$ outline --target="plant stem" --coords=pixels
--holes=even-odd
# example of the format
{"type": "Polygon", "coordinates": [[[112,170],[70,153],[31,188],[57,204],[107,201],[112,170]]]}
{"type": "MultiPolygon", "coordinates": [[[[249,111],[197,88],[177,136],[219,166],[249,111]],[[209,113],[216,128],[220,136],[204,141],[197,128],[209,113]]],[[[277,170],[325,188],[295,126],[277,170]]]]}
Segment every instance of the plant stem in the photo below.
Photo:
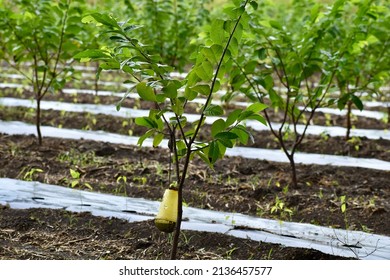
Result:
{"type": "MultiPolygon", "coordinates": [[[[177,213],[178,213],[174,235],[171,253],[170,260],[176,260],[177,251],[181,229],[182,215],[183,210],[182,206],[183,200],[183,189],[186,178],[186,176],[191,158],[192,150],[192,146],[199,132],[201,126],[205,117],[205,111],[211,100],[218,75],[228,48],[237,27],[241,19],[242,13],[237,20],[235,25],[229,37],[217,67],[212,83],[209,94],[206,101],[201,114],[199,121],[192,138],[185,142],[187,149],[183,168],[181,172],[181,177],[178,173],[177,181],[178,179],[178,208],[177,213]]],[[[178,165],[178,156],[177,149],[175,141],[173,146],[177,167],[178,165]]],[[[183,135],[185,139],[182,128],[180,131],[183,135]]],[[[248,1],[246,1],[244,7],[247,5],[248,1]]],[[[175,135],[173,135],[173,139],[175,140],[175,135]]]]}
{"type": "Polygon", "coordinates": [[[347,108],[346,125],[346,141],[350,140],[350,134],[352,126],[351,118],[352,110],[352,102],[350,99],[347,103],[347,108]]]}
{"type": "MultiPolygon", "coordinates": [[[[182,177],[178,178],[179,182],[178,189],[178,215],[176,223],[176,227],[175,229],[173,242],[170,259],[174,260],[176,259],[177,251],[179,240],[181,229],[182,215],[183,209],[182,205],[183,201],[183,189],[185,181],[185,179],[189,165],[191,153],[191,149],[188,149],[186,155],[184,166],[182,172],[181,171],[182,177]]],[[[176,145],[174,145],[174,149],[176,149],[176,145]]],[[[177,149],[175,152],[176,156],[177,154],[177,149]]]]}
{"type": "Polygon", "coordinates": [[[36,99],[37,104],[36,115],[36,127],[37,129],[38,143],[40,147],[42,144],[42,140],[41,127],[41,108],[40,103],[41,105],[41,99],[39,98],[36,99]]]}

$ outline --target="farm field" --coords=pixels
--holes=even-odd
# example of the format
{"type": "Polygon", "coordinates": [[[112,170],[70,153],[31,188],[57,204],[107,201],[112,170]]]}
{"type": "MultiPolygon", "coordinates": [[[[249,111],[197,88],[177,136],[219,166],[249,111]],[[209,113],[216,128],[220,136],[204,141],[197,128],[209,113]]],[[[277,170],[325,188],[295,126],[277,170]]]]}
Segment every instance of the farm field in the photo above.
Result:
{"type": "MultiPolygon", "coordinates": [[[[98,23],[101,33],[106,27],[114,34],[109,39],[123,46],[108,50],[111,43],[102,37],[95,45],[85,44],[76,50],[69,47],[63,61],[59,55],[55,65],[31,64],[31,56],[20,62],[7,56],[7,48],[18,49],[12,43],[1,51],[0,103],[0,259],[246,259],[390,259],[390,140],[389,123],[390,100],[387,38],[379,27],[388,28],[388,4],[365,1],[349,5],[337,0],[329,13],[320,14],[318,21],[307,21],[322,32],[334,36],[334,28],[355,42],[349,51],[350,40],[339,46],[330,45],[327,36],[317,38],[318,51],[309,43],[308,53],[301,52],[302,64],[291,66],[295,54],[302,49],[294,44],[299,36],[287,40],[288,33],[270,18],[267,23],[258,19],[277,7],[255,1],[231,1],[235,6],[207,14],[205,9],[212,1],[200,1],[204,18],[194,18],[195,10],[187,15],[195,22],[203,22],[195,32],[190,34],[193,54],[190,63],[185,60],[189,53],[180,52],[181,45],[172,46],[163,40],[174,34],[160,34],[161,45],[154,48],[124,35],[134,29],[134,35],[148,43],[153,30],[143,33],[132,25],[120,25],[115,19],[96,13],[89,16],[73,15],[72,24],[83,24],[77,30],[88,30],[90,22],[98,23]],[[168,187],[179,191],[179,201],[175,225],[183,223],[184,227],[172,233],[159,232],[154,223],[154,215],[130,208],[117,216],[97,215],[81,202],[81,211],[72,211],[73,202],[64,196],[55,208],[44,198],[22,191],[15,196],[6,179],[16,179],[20,184],[37,182],[98,195],[110,205],[109,195],[160,202],[168,187]],[[360,34],[354,27],[344,29],[337,19],[349,9],[359,10],[351,24],[369,25],[373,34],[349,37],[349,32],[360,34]],[[225,215],[226,220],[201,220],[198,230],[189,213],[192,208],[225,215]],[[260,227],[254,222],[241,225],[234,216],[279,224],[281,231],[260,227]],[[318,227],[320,245],[310,247],[286,245],[310,241],[310,226],[318,227]],[[373,51],[367,57],[383,55],[364,69],[360,61],[368,50],[373,51]],[[257,234],[269,234],[282,240],[275,242],[253,238],[257,234]],[[348,240],[349,234],[367,236],[356,240],[348,240]],[[57,69],[69,69],[54,75],[55,79],[46,83],[57,69]],[[212,230],[214,226],[230,227],[227,231],[212,230]],[[248,51],[254,46],[257,50],[255,56],[248,51]],[[147,53],[160,53],[160,60],[147,53]],[[263,27],[248,26],[259,21],[263,27]],[[242,235],[227,234],[235,229],[242,235]],[[344,57],[336,50],[345,48],[344,57]],[[355,74],[368,75],[350,79],[355,74]],[[268,39],[256,41],[255,36],[268,39]],[[327,235],[324,228],[334,233],[327,235]]],[[[303,7],[291,5],[291,12],[307,11],[303,7]]],[[[148,7],[140,6],[138,12],[146,13],[148,7]]],[[[190,5],[184,0],[181,9],[190,5]]],[[[292,18],[291,25],[299,25],[292,18]]]]}
{"type": "MultiPolygon", "coordinates": [[[[390,235],[390,225],[387,218],[389,209],[389,170],[380,170],[315,164],[298,166],[299,185],[297,189],[289,188],[289,164],[238,157],[229,157],[218,162],[213,171],[200,161],[195,161],[190,167],[189,187],[184,193],[186,205],[199,208],[241,213],[264,218],[314,224],[331,227],[370,232],[383,235],[390,235]],[[347,196],[348,210],[345,216],[340,209],[342,196],[347,196]],[[284,208],[271,211],[279,203],[285,203],[284,208]]],[[[1,149],[2,161],[0,177],[27,179],[56,185],[70,186],[75,180],[69,170],[75,170],[80,173],[79,183],[73,187],[98,192],[160,200],[166,185],[169,166],[169,151],[165,148],[143,148],[121,144],[71,139],[45,137],[43,146],[38,145],[34,135],[14,135],[18,131],[1,135],[1,149]],[[127,184],[122,183],[119,178],[126,178],[127,184]]],[[[78,244],[62,246],[66,254],[39,252],[22,247],[12,250],[12,238],[30,238],[32,243],[37,238],[43,238],[45,228],[55,226],[52,230],[61,232],[76,231],[85,247],[108,248],[106,243],[90,244],[82,226],[89,221],[104,219],[86,214],[69,213],[64,211],[43,209],[15,210],[6,207],[2,209],[2,228],[10,230],[2,233],[4,237],[11,236],[4,257],[9,258],[97,258],[104,256],[77,253],[78,244]],[[53,224],[56,219],[62,222],[53,224]],[[13,231],[20,228],[23,232],[13,231]]],[[[182,258],[233,258],[312,259],[335,258],[317,251],[291,248],[224,237],[231,248],[225,251],[227,245],[204,241],[215,239],[212,233],[185,232],[187,237],[200,240],[198,245],[192,245],[190,252],[186,248],[182,258]],[[197,248],[209,244],[210,248],[197,248]],[[227,254],[230,249],[234,249],[232,255],[227,254]],[[248,251],[254,244],[257,249],[248,251]]],[[[153,258],[157,255],[163,258],[168,248],[161,246],[166,237],[155,228],[152,222],[129,224],[117,219],[105,219],[107,224],[119,231],[114,240],[120,240],[104,258],[153,258]],[[130,231],[132,240],[138,240],[145,245],[133,244],[123,253],[119,248],[125,244],[130,231]]],[[[74,113],[58,110],[43,111],[42,125],[87,131],[103,131],[128,135],[130,130],[133,136],[142,135],[144,131],[130,122],[131,119],[102,114],[74,113]]],[[[303,152],[377,159],[389,162],[390,141],[381,139],[359,139],[358,143],[343,143],[343,137],[328,137],[312,135],[302,146],[303,152]]],[[[120,98],[115,96],[101,97],[90,94],[75,94],[51,96],[55,100],[77,104],[106,104],[114,107],[120,98]]],[[[1,118],[4,123],[15,121],[35,123],[31,109],[24,107],[3,107],[1,118]]],[[[256,141],[252,146],[277,150],[277,144],[267,132],[253,132],[256,141]]],[[[102,234],[101,238],[109,242],[112,237],[108,229],[100,228],[102,222],[97,222],[88,232],[95,230],[102,234]]],[[[27,93],[4,88],[5,96],[19,98],[27,93]]],[[[137,101],[139,107],[148,107],[138,100],[129,99],[122,108],[133,108],[137,101]]],[[[66,234],[61,237],[77,240],[76,236],[66,234]]],[[[377,128],[385,129],[383,122],[377,121],[377,128]]],[[[65,240],[54,240],[47,242],[66,244],[65,240]]],[[[371,129],[360,121],[361,128],[371,129]]],[[[105,254],[99,249],[95,254],[105,254]]],[[[331,119],[337,121],[337,115],[331,119]]]]}

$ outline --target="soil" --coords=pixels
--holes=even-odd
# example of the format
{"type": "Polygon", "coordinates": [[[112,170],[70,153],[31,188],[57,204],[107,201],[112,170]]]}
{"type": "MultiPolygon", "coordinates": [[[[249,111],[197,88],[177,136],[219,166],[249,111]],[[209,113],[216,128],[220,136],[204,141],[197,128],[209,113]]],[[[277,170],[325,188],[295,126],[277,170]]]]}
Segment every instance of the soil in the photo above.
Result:
{"type": "MultiPolygon", "coordinates": [[[[170,245],[169,237],[159,232],[154,225],[153,221],[130,223],[122,219],[96,217],[86,212],[80,213],[72,213],[59,210],[41,209],[16,210],[3,207],[0,211],[0,246],[0,260],[12,259],[63,260],[79,259],[84,260],[140,260],[169,259],[170,245]]],[[[258,259],[318,259],[322,260],[337,259],[344,259],[339,257],[327,255],[314,250],[295,248],[291,248],[231,237],[220,234],[190,231],[183,231],[179,247],[178,256],[183,260],[258,259]]]]}
{"type": "MultiPolygon", "coordinates": [[[[200,208],[241,213],[266,218],[315,224],[337,228],[347,228],[351,230],[361,230],[390,236],[390,172],[366,169],[313,165],[297,165],[299,186],[293,189],[290,183],[290,166],[286,164],[235,157],[225,157],[211,169],[196,157],[190,167],[184,194],[186,205],[200,208]],[[347,197],[347,212],[341,212],[341,196],[347,197]]],[[[76,188],[100,192],[159,200],[169,184],[170,156],[168,149],[146,148],[82,140],[67,140],[59,138],[45,138],[41,147],[34,136],[22,136],[0,135],[0,177],[24,179],[71,187],[73,181],[69,169],[77,170],[81,176],[76,188]],[[117,180],[126,176],[126,183],[117,180]]],[[[168,259],[171,237],[159,232],[154,226],[152,221],[133,223],[114,218],[95,217],[87,213],[72,213],[62,210],[36,209],[18,210],[3,206],[0,211],[0,259],[168,259]]],[[[179,258],[184,259],[343,259],[325,254],[318,251],[286,247],[236,238],[213,233],[183,231],[179,248],[179,258]]],[[[390,141],[382,140],[354,139],[358,142],[346,142],[341,138],[309,136],[302,144],[300,151],[376,158],[390,161],[390,141]]],[[[129,120],[98,115],[64,113],[44,111],[42,124],[69,128],[100,129],[117,133],[140,135],[144,131],[134,126],[129,120]]],[[[0,119],[33,122],[35,113],[22,108],[1,108],[0,119]]],[[[255,147],[279,148],[274,139],[266,132],[254,132],[255,147]]],[[[371,126],[359,120],[359,124],[371,126]]],[[[206,130],[202,137],[206,138],[208,134],[206,130]]]]}

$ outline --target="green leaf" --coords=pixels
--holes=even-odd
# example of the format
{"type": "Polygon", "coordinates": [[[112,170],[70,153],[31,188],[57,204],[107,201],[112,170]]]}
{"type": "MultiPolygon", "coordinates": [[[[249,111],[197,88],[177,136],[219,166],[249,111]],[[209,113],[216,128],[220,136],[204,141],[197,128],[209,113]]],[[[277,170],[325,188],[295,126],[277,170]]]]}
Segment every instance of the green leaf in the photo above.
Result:
{"type": "Polygon", "coordinates": [[[250,61],[245,65],[244,69],[246,74],[253,74],[255,71],[256,67],[258,64],[258,62],[256,61],[250,61]]]}
{"type": "Polygon", "coordinates": [[[215,121],[214,121],[211,127],[211,133],[212,137],[213,137],[222,131],[225,130],[226,126],[225,121],[223,119],[219,119],[215,121]]]}
{"type": "Polygon", "coordinates": [[[162,90],[168,98],[173,99],[177,97],[177,88],[174,82],[168,82],[168,84],[162,88],[162,90]]]}
{"type": "Polygon", "coordinates": [[[187,147],[184,141],[182,140],[178,141],[177,140],[176,144],[178,156],[182,157],[183,156],[187,153],[187,147]]]}
{"type": "Polygon", "coordinates": [[[245,110],[241,112],[237,120],[239,122],[243,121],[244,120],[248,119],[248,117],[252,116],[254,113],[251,111],[250,111],[245,110]]]}
{"type": "Polygon", "coordinates": [[[187,118],[184,116],[180,116],[179,118],[173,117],[172,116],[169,120],[171,124],[176,125],[178,124],[179,121],[182,127],[184,127],[185,126],[187,122],[187,118]]]}
{"type": "Polygon", "coordinates": [[[130,25],[124,28],[125,33],[126,32],[129,32],[134,30],[142,28],[142,26],[140,25],[130,25]]]}
{"type": "Polygon", "coordinates": [[[103,69],[104,70],[119,70],[120,68],[120,63],[116,61],[108,61],[110,62],[106,62],[99,64],[99,68],[103,69]]]}
{"type": "Polygon", "coordinates": [[[269,96],[271,100],[273,108],[274,107],[280,107],[278,108],[282,107],[283,103],[283,98],[279,95],[278,95],[276,91],[272,89],[269,89],[269,96]]]}
{"type": "Polygon", "coordinates": [[[116,105],[116,110],[119,111],[120,111],[122,104],[127,98],[130,93],[130,91],[127,91],[123,96],[119,102],[118,100],[118,103],[116,105]]]}
{"type": "Polygon", "coordinates": [[[340,196],[341,208],[342,213],[345,213],[346,209],[346,196],[344,195],[342,196],[340,196]]]}
{"type": "Polygon", "coordinates": [[[223,145],[219,139],[217,142],[219,150],[219,158],[221,158],[225,155],[227,147],[228,146],[223,145]]]}
{"type": "Polygon", "coordinates": [[[267,122],[265,118],[262,116],[258,114],[253,114],[249,116],[248,115],[247,119],[256,120],[265,125],[266,126],[267,126],[267,122]]]}
{"type": "Polygon", "coordinates": [[[250,1],[249,3],[255,11],[256,10],[258,9],[258,3],[255,1],[250,1]]]}
{"type": "Polygon", "coordinates": [[[349,94],[344,94],[338,99],[337,104],[338,109],[342,110],[346,107],[345,106],[350,99],[351,99],[351,95],[349,94]]]}
{"type": "Polygon", "coordinates": [[[269,22],[270,26],[274,28],[275,29],[282,30],[283,27],[282,26],[278,21],[270,20],[269,22]]]}
{"type": "Polygon", "coordinates": [[[153,121],[156,126],[156,128],[160,131],[162,131],[164,128],[164,123],[162,117],[161,119],[161,115],[165,112],[165,110],[151,109],[150,108],[149,115],[149,119],[153,121]]]}
{"type": "Polygon", "coordinates": [[[203,47],[201,51],[202,54],[211,62],[217,64],[219,61],[221,57],[223,52],[223,47],[220,45],[214,44],[210,47],[203,47]]]}
{"type": "Polygon", "coordinates": [[[209,104],[205,110],[204,109],[204,114],[207,116],[218,116],[223,115],[224,112],[221,106],[212,104],[209,104]]]}
{"type": "Polygon", "coordinates": [[[145,82],[141,82],[137,84],[136,89],[138,93],[142,100],[151,101],[155,102],[156,100],[156,96],[152,87],[148,86],[145,82]]]}
{"type": "Polygon", "coordinates": [[[257,103],[254,103],[249,106],[244,110],[246,111],[250,111],[256,113],[260,112],[261,111],[262,111],[268,107],[267,105],[259,102],[255,102],[257,103]]]}
{"type": "Polygon", "coordinates": [[[194,86],[190,87],[190,89],[194,91],[203,95],[207,95],[206,96],[210,94],[210,90],[211,90],[209,85],[208,84],[200,83],[199,83],[194,86]]]}
{"type": "Polygon", "coordinates": [[[237,121],[239,116],[242,112],[244,110],[240,109],[237,109],[235,110],[229,114],[226,120],[226,127],[228,127],[232,125],[237,121]]]}
{"type": "Polygon", "coordinates": [[[88,15],[83,18],[82,21],[84,23],[96,22],[106,26],[111,27],[116,29],[120,29],[120,27],[117,22],[112,16],[105,14],[98,13],[94,13],[89,15],[88,15]]]}
{"type": "Polygon", "coordinates": [[[162,133],[157,133],[154,138],[153,141],[153,147],[158,147],[159,145],[162,141],[164,137],[164,134],[162,133]]]}
{"type": "Polygon", "coordinates": [[[208,157],[207,156],[202,150],[198,150],[197,152],[196,150],[196,154],[207,164],[212,168],[212,165],[208,157]]]}
{"type": "Polygon", "coordinates": [[[216,139],[218,140],[218,144],[219,144],[224,147],[227,148],[233,148],[234,146],[234,142],[232,140],[221,138],[223,139],[216,139]]]}
{"type": "Polygon", "coordinates": [[[352,101],[359,110],[362,111],[364,106],[360,98],[354,95],[352,95],[351,98],[352,101]]]}
{"type": "Polygon", "coordinates": [[[215,135],[215,138],[218,139],[230,139],[228,140],[236,139],[238,138],[237,134],[233,132],[228,131],[225,131],[221,132],[215,135]]]}
{"type": "Polygon", "coordinates": [[[242,144],[246,145],[248,142],[249,138],[249,134],[246,130],[244,126],[240,125],[239,125],[235,127],[230,131],[234,133],[238,136],[238,138],[242,144]]]}
{"type": "Polygon", "coordinates": [[[151,130],[149,130],[143,135],[139,138],[137,144],[140,146],[142,146],[143,142],[148,138],[153,135],[154,131],[152,128],[151,130]]]}
{"type": "Polygon", "coordinates": [[[138,125],[153,129],[158,128],[158,126],[156,122],[152,119],[149,117],[139,117],[135,118],[135,123],[138,125]]]}
{"type": "Polygon", "coordinates": [[[217,141],[212,141],[210,144],[208,154],[208,158],[210,162],[210,163],[214,164],[218,159],[220,157],[220,153],[219,146],[217,141]]]}
{"type": "Polygon", "coordinates": [[[224,41],[225,37],[224,32],[224,21],[219,19],[217,19],[213,21],[211,25],[210,36],[211,40],[216,44],[221,45],[224,41]]]}
{"type": "Polygon", "coordinates": [[[238,138],[238,135],[232,132],[231,132],[223,131],[225,132],[221,132],[216,135],[215,134],[215,139],[219,141],[222,145],[229,148],[233,148],[234,144],[234,141],[231,141],[238,138]]]}
{"type": "Polygon", "coordinates": [[[197,67],[196,68],[195,70],[198,77],[202,79],[204,81],[208,81],[212,80],[213,76],[213,69],[214,71],[212,64],[208,61],[206,60],[202,62],[202,64],[197,67]]]}
{"type": "Polygon", "coordinates": [[[267,52],[265,48],[261,48],[256,51],[257,57],[261,60],[265,60],[267,56],[267,52]]]}
{"type": "Polygon", "coordinates": [[[236,37],[233,37],[231,41],[230,42],[229,47],[230,53],[231,51],[232,56],[237,56],[239,52],[239,45],[238,41],[236,37]]]}
{"type": "Polygon", "coordinates": [[[93,59],[104,59],[111,58],[111,56],[105,51],[104,51],[97,49],[88,49],[90,50],[86,50],[79,53],[74,56],[75,59],[81,59],[85,62],[90,60],[93,59]]]}
{"type": "Polygon", "coordinates": [[[274,82],[273,77],[270,75],[268,75],[264,77],[264,88],[268,90],[269,91],[273,90],[274,82]]]}
{"type": "Polygon", "coordinates": [[[180,99],[182,98],[179,98],[175,99],[172,105],[172,110],[176,115],[181,116],[184,112],[184,102],[180,99]]]}
{"type": "Polygon", "coordinates": [[[185,98],[189,100],[190,101],[195,99],[198,95],[198,93],[197,92],[193,90],[188,87],[186,87],[184,93],[185,98]]]}
{"type": "Polygon", "coordinates": [[[73,169],[70,169],[70,173],[72,178],[75,179],[79,179],[81,174],[79,174],[81,173],[73,169]]]}

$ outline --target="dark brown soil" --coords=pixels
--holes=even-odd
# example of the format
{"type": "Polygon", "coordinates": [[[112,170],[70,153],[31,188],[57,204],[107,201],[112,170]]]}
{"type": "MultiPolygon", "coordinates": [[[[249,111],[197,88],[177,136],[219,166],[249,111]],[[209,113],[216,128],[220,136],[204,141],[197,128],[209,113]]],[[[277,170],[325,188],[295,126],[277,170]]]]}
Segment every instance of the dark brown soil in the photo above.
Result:
{"type": "MultiPolygon", "coordinates": [[[[390,209],[389,172],[361,169],[312,166],[298,166],[299,189],[288,187],[288,165],[240,158],[226,158],[218,163],[213,170],[209,170],[199,160],[192,163],[184,194],[185,202],[191,206],[210,209],[237,212],[269,218],[310,223],[354,230],[362,230],[390,236],[390,223],[388,216],[390,209]],[[346,195],[348,202],[346,215],[342,214],[340,208],[341,195],[346,195]],[[272,213],[271,208],[276,205],[276,198],[285,203],[285,207],[272,213]]],[[[11,136],[1,135],[0,139],[1,155],[0,177],[36,180],[57,185],[69,185],[72,179],[69,173],[70,167],[82,173],[82,179],[77,187],[87,189],[87,183],[96,191],[160,200],[168,182],[168,154],[160,150],[131,147],[90,141],[78,141],[46,138],[42,147],[37,146],[35,136],[11,136]],[[126,176],[127,184],[117,182],[118,176],[126,176]],[[27,175],[34,167],[44,171],[27,175]]],[[[67,213],[59,210],[13,210],[5,208],[0,216],[1,235],[4,243],[0,256],[5,259],[20,258],[55,259],[136,258],[151,259],[168,257],[167,235],[156,232],[151,223],[130,224],[116,219],[109,220],[84,214],[67,213]],[[59,216],[74,218],[83,222],[70,226],[72,218],[54,218],[59,216]],[[53,226],[52,220],[62,222],[53,226]],[[113,229],[104,229],[109,224],[113,229]],[[120,232],[113,236],[111,232],[120,232]]],[[[183,239],[192,241],[181,245],[180,256],[187,259],[234,258],[241,259],[260,258],[283,259],[315,259],[334,258],[318,252],[258,243],[210,233],[184,232],[183,239]],[[228,251],[239,247],[230,255],[228,251]],[[217,245],[214,240],[220,240],[217,245]]]]}
{"type": "MultiPolygon", "coordinates": [[[[373,232],[390,236],[390,172],[358,168],[349,168],[314,165],[297,165],[299,188],[291,188],[289,165],[271,162],[232,157],[227,157],[217,163],[213,171],[197,158],[191,165],[184,193],[185,203],[190,206],[208,209],[242,213],[261,217],[373,232]],[[340,209],[342,195],[347,197],[347,211],[343,214],[340,209]]],[[[38,146],[35,137],[0,135],[0,177],[17,178],[24,180],[33,180],[70,187],[72,180],[69,169],[78,170],[82,176],[76,188],[108,193],[159,200],[169,184],[169,150],[137,147],[81,140],[67,140],[56,138],[45,138],[42,146],[38,146]],[[127,177],[127,183],[117,182],[120,176],[127,177]]],[[[61,210],[34,209],[18,210],[2,207],[0,211],[0,259],[165,259],[169,257],[170,237],[158,231],[151,222],[129,223],[124,220],[95,217],[87,213],[71,213],[61,210]]],[[[313,250],[307,250],[255,242],[212,233],[185,231],[182,235],[178,257],[187,259],[339,259],[313,250]]],[[[380,140],[358,139],[354,142],[346,143],[341,138],[309,137],[302,144],[300,151],[376,158],[390,161],[390,141],[380,140]]],[[[43,125],[60,126],[74,128],[102,129],[118,133],[140,135],[144,130],[135,127],[130,120],[97,115],[62,113],[50,111],[43,113],[43,125]]],[[[1,120],[19,120],[30,122],[34,121],[34,112],[20,108],[2,108],[0,115],[1,120]]],[[[267,133],[253,132],[256,140],[254,147],[278,148],[277,142],[267,133]]]]}
{"type": "MultiPolygon", "coordinates": [[[[110,260],[128,259],[132,260],[141,259],[168,259],[170,251],[170,237],[159,232],[151,221],[132,223],[115,218],[110,219],[93,216],[88,213],[73,213],[59,210],[41,209],[15,210],[0,206],[0,259],[34,259],[57,260],[82,259],[97,260],[101,259],[110,260]]],[[[193,260],[204,259],[209,260],[228,259],[343,259],[343,258],[327,255],[314,250],[295,248],[291,248],[231,237],[220,234],[190,231],[183,231],[178,254],[181,259],[193,260]]]]}

